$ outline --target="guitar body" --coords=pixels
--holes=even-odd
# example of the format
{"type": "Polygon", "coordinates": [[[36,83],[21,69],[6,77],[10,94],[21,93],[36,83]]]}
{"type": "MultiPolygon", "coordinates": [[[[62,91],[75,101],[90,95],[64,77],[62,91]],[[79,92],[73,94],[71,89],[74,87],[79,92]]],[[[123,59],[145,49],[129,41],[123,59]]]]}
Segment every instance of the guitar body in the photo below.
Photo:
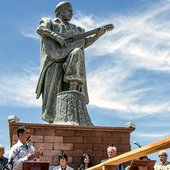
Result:
{"type": "Polygon", "coordinates": [[[64,61],[67,56],[69,55],[72,50],[76,48],[80,48],[84,46],[84,39],[77,40],[72,42],[68,42],[67,39],[67,38],[71,38],[67,36],[62,36],[65,37],[66,37],[67,46],[62,46],[56,41],[48,37],[43,37],[43,43],[45,52],[47,55],[48,56],[52,59],[59,62],[62,61],[64,61]]]}

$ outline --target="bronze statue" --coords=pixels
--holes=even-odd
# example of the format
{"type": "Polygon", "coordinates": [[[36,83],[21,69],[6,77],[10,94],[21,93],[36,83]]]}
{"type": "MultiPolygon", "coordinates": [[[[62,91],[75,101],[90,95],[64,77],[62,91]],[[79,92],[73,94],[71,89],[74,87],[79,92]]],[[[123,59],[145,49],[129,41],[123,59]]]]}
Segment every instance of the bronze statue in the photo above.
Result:
{"type": "Polygon", "coordinates": [[[108,30],[114,29],[112,24],[99,28],[87,32],[82,28],[70,23],[72,16],[73,12],[72,5],[68,2],[65,1],[58,4],[55,9],[56,19],[42,18],[38,27],[37,32],[41,38],[40,56],[41,54],[41,69],[36,91],[37,97],[36,95],[37,100],[42,94],[42,119],[50,123],[61,124],[89,125],[93,125],[87,112],[86,106],[89,102],[87,88],[86,77],[85,64],[84,53],[84,49],[92,44],[101,36],[108,30]]]}

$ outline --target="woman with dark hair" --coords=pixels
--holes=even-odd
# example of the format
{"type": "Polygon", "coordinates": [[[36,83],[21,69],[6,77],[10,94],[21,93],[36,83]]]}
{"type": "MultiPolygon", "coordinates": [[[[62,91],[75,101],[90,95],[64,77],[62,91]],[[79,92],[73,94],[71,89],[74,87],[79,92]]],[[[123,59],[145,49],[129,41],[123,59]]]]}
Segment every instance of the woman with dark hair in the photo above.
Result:
{"type": "Polygon", "coordinates": [[[58,160],[60,164],[60,165],[53,168],[53,170],[75,170],[73,168],[67,165],[68,158],[66,154],[64,152],[63,154],[63,150],[61,155],[59,155],[58,160]]]}
{"type": "Polygon", "coordinates": [[[84,170],[90,167],[92,167],[91,157],[88,153],[84,153],[82,156],[82,162],[78,169],[79,170],[84,170]]]}

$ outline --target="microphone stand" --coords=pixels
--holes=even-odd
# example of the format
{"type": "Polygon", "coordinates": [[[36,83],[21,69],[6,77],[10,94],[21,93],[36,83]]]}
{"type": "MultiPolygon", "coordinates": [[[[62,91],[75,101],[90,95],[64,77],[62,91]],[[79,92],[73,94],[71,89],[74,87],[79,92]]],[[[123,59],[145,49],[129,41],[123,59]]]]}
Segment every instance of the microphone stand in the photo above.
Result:
{"type": "Polygon", "coordinates": [[[135,143],[140,149],[142,146],[140,144],[135,143]]]}
{"type": "Polygon", "coordinates": [[[13,168],[13,164],[14,162],[13,161],[21,151],[26,145],[28,145],[31,139],[32,138],[29,138],[24,145],[22,145],[18,151],[14,156],[14,157],[11,158],[9,162],[5,165],[4,166],[2,170],[12,170],[13,168]],[[9,165],[10,167],[11,168],[8,167],[9,165]]]}
{"type": "Polygon", "coordinates": [[[139,147],[140,149],[142,146],[142,145],[135,141],[133,143],[139,147]]]}

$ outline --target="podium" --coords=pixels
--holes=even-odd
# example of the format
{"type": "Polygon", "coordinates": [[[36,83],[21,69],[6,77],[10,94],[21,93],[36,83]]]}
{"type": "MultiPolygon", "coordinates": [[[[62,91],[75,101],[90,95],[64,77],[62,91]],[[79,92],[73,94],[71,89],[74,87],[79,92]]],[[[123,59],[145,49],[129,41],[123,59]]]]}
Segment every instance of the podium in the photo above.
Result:
{"type": "Polygon", "coordinates": [[[43,161],[27,161],[23,162],[23,170],[49,170],[49,162],[43,161]]]}
{"type": "Polygon", "coordinates": [[[130,170],[153,170],[154,168],[154,167],[156,160],[133,160],[131,166],[130,165],[130,170]]]}

